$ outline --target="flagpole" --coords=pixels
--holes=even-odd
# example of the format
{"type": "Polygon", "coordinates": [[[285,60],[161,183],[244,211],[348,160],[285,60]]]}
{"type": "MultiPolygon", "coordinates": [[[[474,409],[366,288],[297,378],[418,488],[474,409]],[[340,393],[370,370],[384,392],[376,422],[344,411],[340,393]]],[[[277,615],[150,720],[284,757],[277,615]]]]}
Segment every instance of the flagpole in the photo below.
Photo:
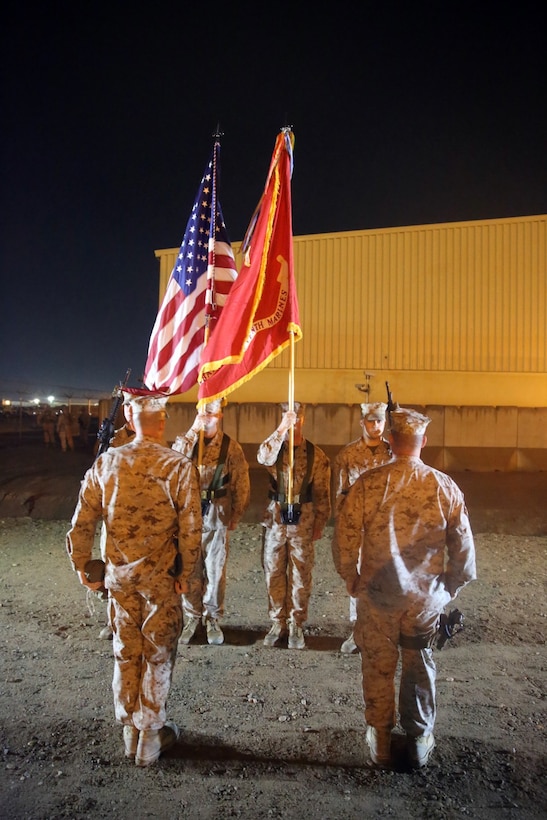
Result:
{"type": "MultiPolygon", "coordinates": [[[[204,334],[204,347],[208,343],[210,335],[210,322],[211,314],[207,307],[207,302],[208,294],[210,294],[210,305],[211,309],[215,308],[215,255],[216,229],[217,205],[217,153],[214,149],[213,156],[212,181],[211,216],[210,237],[212,240],[213,268],[211,285],[210,289],[206,289],[206,300],[204,334]]],[[[201,476],[203,464],[204,442],[204,432],[202,428],[199,432],[197,464],[198,470],[201,476]]],[[[217,142],[220,147],[220,138],[224,135],[220,130],[220,123],[217,123],[216,130],[212,135],[216,149],[217,142]]],[[[209,245],[206,253],[209,253],[209,245]]]]}
{"type": "MultiPolygon", "coordinates": [[[[287,503],[292,506],[293,500],[294,470],[294,425],[289,428],[288,476],[287,497],[287,503]]],[[[294,386],[295,364],[295,348],[294,333],[291,329],[290,334],[290,360],[288,386],[288,406],[289,412],[294,413],[294,386]]]]}
{"type": "MultiPolygon", "coordinates": [[[[295,342],[294,331],[290,330],[290,355],[289,378],[289,410],[294,413],[294,393],[295,371],[295,342]]],[[[287,499],[287,503],[292,505],[293,501],[294,481],[294,427],[291,427],[289,433],[289,457],[288,461],[289,471],[289,475],[287,499]]],[[[285,137],[285,146],[291,145],[288,152],[291,158],[291,169],[290,174],[292,178],[292,148],[294,141],[292,134],[292,126],[284,126],[281,130],[285,137]]],[[[285,121],[289,120],[286,116],[285,121]]]]}
{"type": "MultiPolygon", "coordinates": [[[[220,138],[224,135],[220,130],[220,125],[217,123],[217,128],[212,135],[214,142],[212,173],[211,185],[212,187],[211,198],[211,221],[209,231],[209,241],[212,245],[212,251],[208,242],[207,254],[211,250],[212,256],[212,270],[210,287],[207,287],[206,292],[205,322],[204,331],[204,345],[206,345],[210,336],[210,324],[211,312],[216,309],[215,298],[215,281],[216,231],[217,209],[217,145],[220,151],[220,138]]],[[[208,268],[208,277],[209,275],[209,266],[208,268]]]]}

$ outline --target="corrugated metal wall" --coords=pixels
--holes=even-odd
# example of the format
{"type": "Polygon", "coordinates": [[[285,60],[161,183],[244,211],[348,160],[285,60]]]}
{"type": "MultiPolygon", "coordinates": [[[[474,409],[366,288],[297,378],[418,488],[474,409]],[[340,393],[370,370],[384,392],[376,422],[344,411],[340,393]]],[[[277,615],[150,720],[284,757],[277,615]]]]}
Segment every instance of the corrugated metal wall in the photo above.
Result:
{"type": "MultiPolygon", "coordinates": [[[[539,407],[547,403],[547,215],[302,236],[294,237],[295,270],[303,338],[295,347],[299,399],[311,403],[360,402],[355,386],[363,380],[363,371],[374,371],[370,396],[373,401],[384,398],[383,382],[389,378],[402,402],[418,404],[539,407]]],[[[284,374],[289,365],[286,352],[231,397],[236,401],[276,401],[285,393],[284,374]]],[[[159,250],[161,300],[179,249],[159,250]]]]}
{"type": "MultiPolygon", "coordinates": [[[[546,217],[524,218],[294,237],[296,281],[304,338],[296,347],[296,368],[315,369],[360,369],[364,360],[371,369],[486,372],[543,372],[547,370],[547,270],[546,217]]],[[[273,362],[272,368],[287,368],[286,354],[273,362]]]]}
{"type": "MultiPolygon", "coordinates": [[[[545,417],[547,406],[547,215],[294,237],[295,270],[304,339],[295,346],[297,399],[308,403],[307,432],[318,443],[335,449],[358,434],[359,402],[367,399],[355,388],[363,379],[363,367],[370,371],[369,400],[385,400],[384,380],[390,380],[396,401],[424,409],[432,417],[425,460],[445,470],[546,470],[547,448],[545,417]]],[[[248,383],[230,395],[225,415],[226,429],[247,446],[260,441],[277,422],[278,408],[274,403],[287,398],[288,355],[282,355],[248,383]]],[[[191,389],[171,411],[171,437],[188,428],[195,413],[196,389],[191,389]]],[[[163,295],[179,249],[156,251],[160,264],[160,301],[163,295]]]]}

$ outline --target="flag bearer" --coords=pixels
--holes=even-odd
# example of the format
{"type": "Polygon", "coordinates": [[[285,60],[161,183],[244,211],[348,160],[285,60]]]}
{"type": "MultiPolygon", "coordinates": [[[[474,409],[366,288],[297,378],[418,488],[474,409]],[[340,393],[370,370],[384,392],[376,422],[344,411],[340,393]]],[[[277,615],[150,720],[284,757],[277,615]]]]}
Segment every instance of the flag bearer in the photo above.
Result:
{"type": "Polygon", "coordinates": [[[294,412],[290,412],[286,403],[280,405],[283,414],[279,426],[260,446],[257,457],[258,462],[266,467],[270,475],[269,502],[263,520],[263,563],[269,603],[269,615],[272,625],[264,640],[264,646],[275,646],[288,631],[288,646],[292,649],[305,649],[303,628],[308,616],[308,607],[312,584],[312,573],[314,562],[314,542],[320,538],[330,515],[330,466],[327,456],[321,449],[304,438],[302,431],[305,415],[305,406],[295,401],[294,412]],[[293,499],[290,505],[287,498],[289,474],[289,430],[294,427],[293,499]]]}
{"type": "Polygon", "coordinates": [[[219,399],[206,404],[198,413],[189,431],[185,435],[176,437],[173,449],[182,453],[197,463],[199,451],[199,434],[203,430],[203,445],[202,463],[199,467],[203,521],[201,555],[196,571],[198,576],[189,593],[183,596],[184,626],[180,641],[186,645],[191,641],[201,620],[205,623],[208,644],[219,645],[224,642],[224,635],[219,623],[224,613],[227,562],[229,551],[229,533],[235,529],[249,504],[250,496],[249,468],[240,444],[221,430],[223,400],[219,399]]]}

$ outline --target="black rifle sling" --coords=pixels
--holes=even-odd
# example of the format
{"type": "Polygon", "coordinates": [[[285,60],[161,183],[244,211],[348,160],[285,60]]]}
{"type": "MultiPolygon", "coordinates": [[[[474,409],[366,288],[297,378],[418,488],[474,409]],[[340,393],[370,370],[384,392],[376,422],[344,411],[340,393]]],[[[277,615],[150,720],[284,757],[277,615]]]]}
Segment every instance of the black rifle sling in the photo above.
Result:
{"type": "MultiPolygon", "coordinates": [[[[308,494],[312,476],[315,451],[314,445],[310,441],[306,440],[306,457],[307,463],[306,472],[301,486],[299,495],[301,503],[311,501],[311,495],[308,499],[308,494]]],[[[276,470],[277,474],[276,489],[278,496],[280,497],[285,495],[284,489],[283,473],[282,469],[284,445],[281,446],[276,462],[276,470]]]]}
{"type": "MultiPolygon", "coordinates": [[[[229,481],[229,475],[226,476],[222,482],[220,479],[226,461],[230,440],[229,436],[223,433],[217,466],[212,480],[208,488],[207,492],[210,492],[221,488],[221,486],[229,481]]],[[[193,453],[193,457],[196,458],[198,446],[196,443],[193,453]]]]}

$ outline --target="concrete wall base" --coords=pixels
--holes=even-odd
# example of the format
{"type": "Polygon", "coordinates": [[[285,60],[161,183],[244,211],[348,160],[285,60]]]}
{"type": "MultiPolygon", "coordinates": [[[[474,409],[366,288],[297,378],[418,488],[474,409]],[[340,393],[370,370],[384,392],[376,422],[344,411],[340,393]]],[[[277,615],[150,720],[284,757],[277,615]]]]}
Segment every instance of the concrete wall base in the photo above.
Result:
{"type": "MultiPolygon", "coordinates": [[[[423,452],[424,461],[446,472],[462,471],[485,472],[538,472],[547,470],[547,408],[491,407],[418,406],[414,407],[432,418],[428,430],[428,443],[423,452]]],[[[333,458],[340,448],[360,435],[360,404],[320,404],[306,406],[305,435],[324,449],[333,458]]],[[[276,428],[282,413],[277,405],[263,403],[243,404],[229,403],[224,410],[223,424],[225,431],[239,441],[253,460],[256,456],[256,447],[276,428]]],[[[191,425],[196,413],[195,403],[173,402],[168,405],[169,416],[165,439],[171,444],[177,435],[186,432],[191,425]]]]}

